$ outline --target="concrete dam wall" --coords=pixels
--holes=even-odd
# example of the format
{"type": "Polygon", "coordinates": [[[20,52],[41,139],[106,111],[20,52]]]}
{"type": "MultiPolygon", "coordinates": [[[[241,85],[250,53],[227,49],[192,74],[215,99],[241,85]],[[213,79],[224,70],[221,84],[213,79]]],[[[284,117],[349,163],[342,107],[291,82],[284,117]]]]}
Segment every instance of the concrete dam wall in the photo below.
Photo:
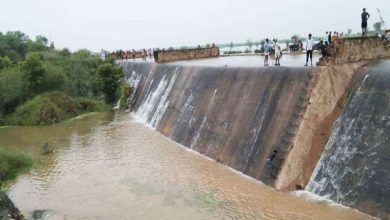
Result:
{"type": "MultiPolygon", "coordinates": [[[[133,110],[139,118],[166,136],[175,141],[276,188],[282,190],[304,189],[322,195],[333,195],[328,197],[336,201],[380,217],[390,214],[387,200],[381,195],[388,196],[390,182],[385,178],[378,178],[380,189],[373,183],[358,187],[351,186],[347,192],[354,196],[341,196],[339,189],[350,184],[360,184],[353,175],[368,167],[372,168],[371,173],[384,176],[390,170],[376,165],[384,162],[383,158],[389,158],[390,154],[381,144],[388,140],[384,137],[387,130],[382,130],[382,138],[377,141],[371,132],[366,139],[356,139],[353,135],[360,138],[369,130],[374,129],[375,120],[358,122],[361,118],[352,119],[358,114],[345,116],[349,108],[358,108],[357,104],[351,107],[352,100],[358,98],[360,107],[370,104],[367,109],[379,108],[381,101],[369,102],[371,98],[382,96],[379,100],[385,100],[386,83],[376,80],[367,91],[374,90],[378,93],[368,92],[366,96],[358,95],[371,77],[362,82],[368,70],[375,72],[379,70],[365,67],[365,63],[357,63],[334,66],[310,68],[290,67],[268,68],[220,67],[181,66],[147,63],[124,62],[125,78],[136,88],[131,98],[133,110]],[[342,144],[338,145],[334,142],[347,143],[354,146],[364,143],[373,148],[360,151],[383,155],[381,160],[361,160],[363,153],[355,155],[359,150],[350,151],[342,144]],[[351,134],[348,139],[343,138],[343,132],[350,131],[352,125],[347,128],[338,128],[344,121],[351,120],[365,128],[351,134]],[[266,163],[273,150],[279,150],[270,173],[266,163]],[[332,174],[337,168],[341,174],[343,169],[347,169],[350,175],[337,176],[337,182],[332,174]],[[333,160],[343,154],[348,154],[349,159],[337,164],[333,160]],[[371,193],[375,194],[370,197],[369,204],[364,203],[371,193]],[[371,207],[371,211],[367,211],[367,207],[371,207]]],[[[378,120],[386,119],[384,110],[378,120]]],[[[381,121],[384,129],[389,123],[381,121]]],[[[389,68],[379,68],[385,73],[389,68]]],[[[383,73],[381,79],[386,78],[383,73]]]]}

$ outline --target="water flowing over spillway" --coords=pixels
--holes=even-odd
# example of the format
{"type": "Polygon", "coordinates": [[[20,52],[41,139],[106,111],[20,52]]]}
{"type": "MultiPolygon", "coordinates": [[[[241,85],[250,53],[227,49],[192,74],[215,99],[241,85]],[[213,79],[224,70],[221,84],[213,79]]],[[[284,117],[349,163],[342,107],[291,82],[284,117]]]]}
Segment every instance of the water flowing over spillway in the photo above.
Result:
{"type": "Polygon", "coordinates": [[[126,78],[130,83],[136,85],[133,101],[133,106],[137,116],[147,123],[173,140],[256,178],[260,178],[264,182],[272,182],[267,173],[265,162],[267,158],[274,149],[284,150],[292,137],[285,133],[291,128],[291,123],[295,120],[303,106],[302,99],[308,92],[310,85],[312,68],[273,68],[211,67],[164,65],[160,65],[149,63],[141,63],[127,62],[122,64],[124,67],[126,78]]]}
{"type": "Polygon", "coordinates": [[[370,214],[386,219],[390,218],[390,105],[390,61],[383,61],[378,64],[373,65],[365,70],[366,76],[360,87],[355,94],[351,95],[347,103],[341,116],[336,123],[329,141],[316,168],[306,189],[307,190],[335,201],[358,209],[370,214]]]}
{"type": "Polygon", "coordinates": [[[276,188],[293,189],[304,188],[309,181],[306,190],[373,215],[381,217],[389,215],[390,199],[389,151],[390,131],[389,117],[390,113],[390,61],[383,61],[378,64],[371,64],[363,68],[364,63],[343,65],[332,67],[304,68],[295,67],[279,68],[258,68],[162,65],[150,63],[123,62],[126,80],[135,86],[135,93],[132,98],[133,110],[139,118],[172,140],[201,153],[276,188]],[[266,161],[275,148],[279,152],[271,171],[266,167],[266,161]]]}

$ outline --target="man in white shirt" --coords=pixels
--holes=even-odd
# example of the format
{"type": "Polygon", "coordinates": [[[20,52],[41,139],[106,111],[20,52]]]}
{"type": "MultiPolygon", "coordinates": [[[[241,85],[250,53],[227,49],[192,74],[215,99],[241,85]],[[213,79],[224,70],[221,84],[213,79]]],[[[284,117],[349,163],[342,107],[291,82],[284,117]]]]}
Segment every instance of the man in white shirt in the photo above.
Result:
{"type": "Polygon", "coordinates": [[[308,35],[309,37],[306,43],[306,52],[307,56],[306,58],[306,62],[305,66],[308,66],[308,61],[310,56],[311,65],[312,67],[312,58],[314,46],[314,40],[313,42],[312,35],[310,34],[308,35]]]}

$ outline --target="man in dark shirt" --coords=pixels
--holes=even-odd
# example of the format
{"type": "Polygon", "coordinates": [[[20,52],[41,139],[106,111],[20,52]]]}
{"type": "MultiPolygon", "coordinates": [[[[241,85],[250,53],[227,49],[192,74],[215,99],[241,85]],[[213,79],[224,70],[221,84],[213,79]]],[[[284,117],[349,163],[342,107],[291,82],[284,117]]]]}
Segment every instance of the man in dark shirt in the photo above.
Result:
{"type": "Polygon", "coordinates": [[[366,13],[366,8],[363,8],[363,13],[361,14],[362,24],[361,23],[362,31],[362,35],[363,37],[367,36],[367,23],[368,19],[370,16],[370,15],[367,11],[366,13]]]}

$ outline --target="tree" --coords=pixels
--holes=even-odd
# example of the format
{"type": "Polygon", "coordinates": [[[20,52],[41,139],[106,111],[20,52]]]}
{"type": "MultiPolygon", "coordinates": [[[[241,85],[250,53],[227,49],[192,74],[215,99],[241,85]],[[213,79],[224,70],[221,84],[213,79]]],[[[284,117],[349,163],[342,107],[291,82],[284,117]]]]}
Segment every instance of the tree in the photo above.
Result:
{"type": "Polygon", "coordinates": [[[348,35],[351,35],[352,33],[352,29],[348,29],[347,32],[348,35]]]}
{"type": "Polygon", "coordinates": [[[45,46],[47,46],[48,42],[48,39],[45,37],[41,35],[37,35],[39,36],[36,36],[36,41],[35,39],[36,42],[44,45],[45,46]]]}
{"type": "Polygon", "coordinates": [[[381,22],[377,22],[373,24],[374,30],[376,31],[380,31],[382,26],[381,22]]]}
{"type": "Polygon", "coordinates": [[[0,70],[5,69],[11,66],[12,65],[12,61],[6,56],[4,57],[0,57],[0,70]]]}
{"type": "Polygon", "coordinates": [[[249,40],[248,38],[247,43],[247,47],[248,45],[250,52],[252,49],[253,43],[250,38],[249,40]]]}
{"type": "Polygon", "coordinates": [[[106,102],[112,104],[114,103],[117,97],[116,96],[118,90],[120,85],[120,80],[123,76],[123,71],[122,67],[118,67],[112,64],[107,63],[105,64],[100,65],[97,71],[97,79],[101,90],[104,94],[106,102]]]}
{"type": "Polygon", "coordinates": [[[51,50],[55,50],[54,42],[51,42],[49,48],[51,50]]]}
{"type": "Polygon", "coordinates": [[[24,76],[26,80],[29,84],[29,89],[31,93],[32,94],[36,94],[42,91],[41,85],[43,84],[43,80],[46,71],[44,66],[43,65],[42,61],[41,56],[35,53],[28,53],[26,57],[25,61],[22,62],[22,70],[24,74],[24,76]]]}

